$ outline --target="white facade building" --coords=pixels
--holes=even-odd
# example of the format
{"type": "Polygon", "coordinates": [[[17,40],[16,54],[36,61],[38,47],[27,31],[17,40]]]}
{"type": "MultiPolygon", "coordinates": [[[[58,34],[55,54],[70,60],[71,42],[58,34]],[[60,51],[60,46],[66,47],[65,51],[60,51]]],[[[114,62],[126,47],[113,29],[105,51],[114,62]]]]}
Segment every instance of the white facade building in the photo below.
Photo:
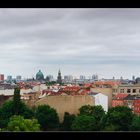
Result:
{"type": "Polygon", "coordinates": [[[104,111],[106,111],[107,113],[108,109],[108,96],[105,95],[101,93],[94,93],[92,94],[91,92],[91,94],[95,99],[95,105],[101,105],[103,107],[104,111]]]}

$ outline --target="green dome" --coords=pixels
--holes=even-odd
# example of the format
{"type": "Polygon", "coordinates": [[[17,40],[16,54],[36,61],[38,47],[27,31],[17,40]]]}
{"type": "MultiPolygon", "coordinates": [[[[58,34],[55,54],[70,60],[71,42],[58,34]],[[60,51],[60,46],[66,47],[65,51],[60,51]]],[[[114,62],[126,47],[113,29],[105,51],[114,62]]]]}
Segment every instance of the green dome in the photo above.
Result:
{"type": "Polygon", "coordinates": [[[39,80],[43,80],[44,78],[44,76],[42,72],[41,71],[40,69],[39,71],[36,75],[36,79],[39,80]]]}

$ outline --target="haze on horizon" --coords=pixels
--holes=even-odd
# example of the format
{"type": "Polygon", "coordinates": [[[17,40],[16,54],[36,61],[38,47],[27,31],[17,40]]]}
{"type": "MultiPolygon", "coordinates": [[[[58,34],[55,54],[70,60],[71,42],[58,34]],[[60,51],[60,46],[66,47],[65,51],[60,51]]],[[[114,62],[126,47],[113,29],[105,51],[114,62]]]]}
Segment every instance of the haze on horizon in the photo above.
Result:
{"type": "Polygon", "coordinates": [[[120,9],[112,8],[108,9],[94,8],[80,9],[72,8],[61,9],[49,8],[44,9],[38,8],[10,9],[6,8],[4,9],[0,9],[0,73],[4,73],[5,76],[10,75],[14,76],[18,75],[22,75],[22,77],[30,77],[35,76],[39,69],[46,75],[51,74],[56,77],[59,69],[61,70],[62,76],[67,75],[79,76],[80,75],[90,76],[97,73],[99,77],[110,78],[114,77],[118,78],[122,77],[131,79],[132,75],[140,76],[140,9],[120,9]]]}

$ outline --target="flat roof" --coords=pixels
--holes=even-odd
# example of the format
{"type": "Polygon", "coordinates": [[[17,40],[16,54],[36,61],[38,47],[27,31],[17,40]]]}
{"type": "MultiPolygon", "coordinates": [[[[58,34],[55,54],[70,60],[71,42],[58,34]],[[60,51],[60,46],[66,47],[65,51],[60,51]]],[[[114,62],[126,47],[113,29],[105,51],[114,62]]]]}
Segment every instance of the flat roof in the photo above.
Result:
{"type": "Polygon", "coordinates": [[[140,87],[140,84],[135,84],[137,85],[120,85],[117,87],[140,87]]]}

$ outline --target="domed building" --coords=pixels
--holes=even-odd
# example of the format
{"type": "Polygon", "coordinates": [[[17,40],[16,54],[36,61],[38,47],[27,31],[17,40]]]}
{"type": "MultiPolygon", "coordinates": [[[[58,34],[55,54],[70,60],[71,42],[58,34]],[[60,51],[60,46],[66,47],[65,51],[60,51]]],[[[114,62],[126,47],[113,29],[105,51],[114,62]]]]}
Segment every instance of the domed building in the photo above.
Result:
{"type": "Polygon", "coordinates": [[[137,84],[140,83],[140,77],[137,77],[135,80],[136,85],[137,84]]]}
{"type": "Polygon", "coordinates": [[[39,71],[36,75],[36,80],[44,80],[44,76],[42,72],[41,71],[40,69],[39,71]]]}

